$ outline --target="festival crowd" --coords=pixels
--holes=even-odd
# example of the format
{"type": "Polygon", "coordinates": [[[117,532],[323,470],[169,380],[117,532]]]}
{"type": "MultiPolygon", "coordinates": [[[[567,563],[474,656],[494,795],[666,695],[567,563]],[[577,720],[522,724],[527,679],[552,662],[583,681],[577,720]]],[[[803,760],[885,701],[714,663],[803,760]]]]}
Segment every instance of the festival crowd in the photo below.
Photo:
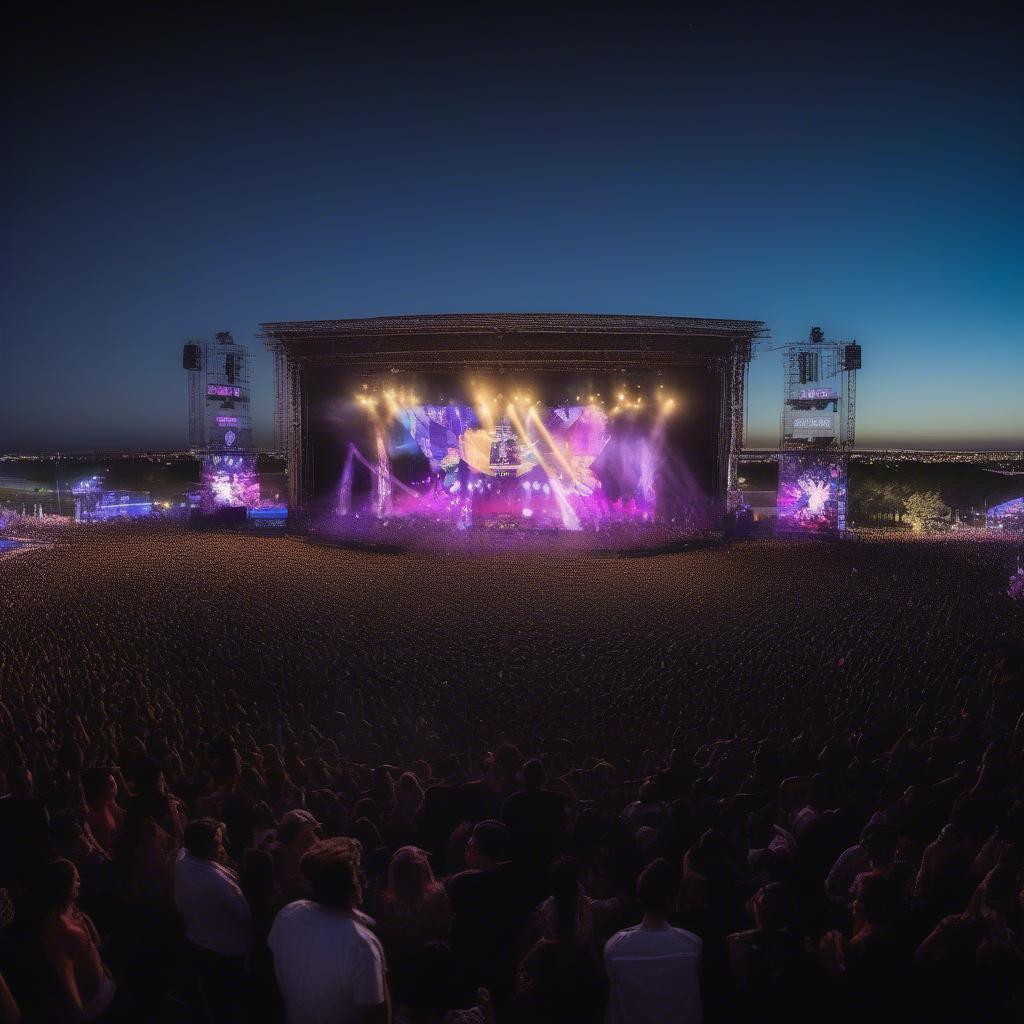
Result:
{"type": "MultiPolygon", "coordinates": [[[[0,648],[0,1022],[70,1021],[357,1024],[643,1024],[748,1021],[1010,1021],[1024,1016],[1024,650],[1007,641],[975,654],[972,673],[930,687],[904,651],[886,651],[883,631],[874,658],[898,665],[888,691],[857,676],[828,676],[828,703],[768,697],[763,707],[746,700],[744,681],[723,675],[718,684],[729,703],[695,708],[696,728],[623,736],[603,743],[572,725],[576,709],[521,693],[511,671],[503,684],[518,713],[452,717],[457,734],[364,692],[351,677],[325,688],[296,674],[262,685],[215,685],[180,660],[176,686],[154,684],[85,632],[71,637],[79,659],[28,674],[29,660],[49,657],[5,631],[0,648]]],[[[789,657],[783,631],[762,637],[751,668],[789,657]]],[[[138,636],[173,663],[177,641],[142,627],[138,636]]],[[[91,614],[83,590],[62,629],[80,630],[91,614]]],[[[0,602],[32,601],[12,590],[31,577],[22,558],[0,602]]],[[[155,604],[139,614],[150,623],[164,614],[155,604]]]]}

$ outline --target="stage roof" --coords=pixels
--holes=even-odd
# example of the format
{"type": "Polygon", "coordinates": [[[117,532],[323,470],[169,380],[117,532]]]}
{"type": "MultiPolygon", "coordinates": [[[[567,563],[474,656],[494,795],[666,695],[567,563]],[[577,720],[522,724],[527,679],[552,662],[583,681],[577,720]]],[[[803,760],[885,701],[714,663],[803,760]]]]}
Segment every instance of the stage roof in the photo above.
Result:
{"type": "Polygon", "coordinates": [[[519,334],[651,334],[685,336],[756,337],[766,332],[762,321],[635,315],[558,313],[444,313],[367,318],[264,323],[260,325],[264,336],[289,341],[312,339],[377,336],[455,334],[470,335],[519,334]]]}
{"type": "Polygon", "coordinates": [[[291,360],[302,362],[365,362],[383,358],[405,366],[426,361],[504,363],[520,358],[535,363],[570,365],[575,355],[604,364],[629,359],[651,361],[726,357],[742,344],[748,359],[751,339],[768,334],[762,321],[628,315],[565,313],[449,313],[354,319],[261,323],[261,334],[271,347],[283,349],[291,360]]]}

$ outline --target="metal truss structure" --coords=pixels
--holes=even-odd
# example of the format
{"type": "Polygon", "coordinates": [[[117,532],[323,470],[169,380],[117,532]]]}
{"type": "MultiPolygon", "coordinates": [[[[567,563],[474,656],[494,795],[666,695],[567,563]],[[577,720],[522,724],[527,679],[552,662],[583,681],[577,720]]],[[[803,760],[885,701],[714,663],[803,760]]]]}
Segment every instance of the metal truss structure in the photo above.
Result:
{"type": "MultiPolygon", "coordinates": [[[[820,328],[814,327],[807,341],[790,343],[780,347],[784,350],[784,393],[783,410],[780,416],[780,450],[834,449],[848,451],[854,447],[856,418],[856,374],[859,367],[859,347],[856,342],[825,339],[820,328]],[[787,430],[787,413],[791,415],[796,411],[810,412],[832,412],[837,420],[826,435],[799,437],[791,430],[787,430]],[[858,365],[847,365],[847,356],[852,346],[858,350],[858,365]],[[831,397],[823,396],[831,390],[831,397]]],[[[777,351],[778,347],[764,350],[777,351]]]]}
{"type": "Polygon", "coordinates": [[[201,448],[205,442],[205,418],[204,414],[205,390],[206,342],[201,339],[192,339],[186,345],[195,346],[199,353],[200,363],[196,368],[187,370],[186,385],[188,416],[188,444],[190,448],[201,448]]]}
{"type": "Polygon", "coordinates": [[[285,457],[287,469],[288,503],[291,507],[298,508],[301,504],[301,482],[309,472],[308,459],[305,453],[302,407],[302,368],[299,363],[288,358],[285,345],[264,335],[274,359],[275,387],[275,448],[285,457]]]}
{"type": "Polygon", "coordinates": [[[187,374],[188,438],[190,449],[199,454],[218,452],[249,452],[253,450],[251,425],[249,349],[245,346],[237,345],[228,332],[218,332],[213,343],[203,339],[194,339],[186,343],[183,360],[187,374]]]}

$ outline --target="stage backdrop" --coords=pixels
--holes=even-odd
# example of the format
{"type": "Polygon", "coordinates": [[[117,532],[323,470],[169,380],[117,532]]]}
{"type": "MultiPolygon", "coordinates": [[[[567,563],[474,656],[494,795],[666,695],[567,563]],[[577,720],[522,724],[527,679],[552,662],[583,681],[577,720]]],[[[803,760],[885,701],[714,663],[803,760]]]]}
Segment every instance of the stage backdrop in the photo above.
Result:
{"type": "Polygon", "coordinates": [[[585,529],[620,523],[672,522],[705,509],[715,493],[721,396],[720,375],[705,367],[676,367],[661,373],[573,375],[551,371],[481,380],[466,374],[411,372],[377,376],[340,368],[325,369],[305,382],[307,436],[314,504],[325,512],[383,518],[420,516],[457,526],[474,525],[585,529]]]}

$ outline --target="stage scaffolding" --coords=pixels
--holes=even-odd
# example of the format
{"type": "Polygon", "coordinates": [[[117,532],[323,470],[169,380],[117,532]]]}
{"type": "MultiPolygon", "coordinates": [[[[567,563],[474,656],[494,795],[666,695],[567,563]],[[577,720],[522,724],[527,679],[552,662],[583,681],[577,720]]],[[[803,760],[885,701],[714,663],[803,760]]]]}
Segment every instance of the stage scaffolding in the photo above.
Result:
{"type": "Polygon", "coordinates": [[[183,367],[187,373],[188,431],[190,448],[200,453],[223,452],[249,452],[253,449],[251,419],[249,349],[245,346],[236,344],[229,332],[218,332],[213,343],[203,339],[193,339],[185,344],[183,354],[183,367]]]}
{"type": "Polygon", "coordinates": [[[855,442],[856,375],[861,366],[861,347],[857,342],[826,339],[820,327],[812,327],[807,340],[784,345],[784,399],[780,418],[779,473],[776,532],[841,537],[846,533],[849,453],[855,442]]]}

